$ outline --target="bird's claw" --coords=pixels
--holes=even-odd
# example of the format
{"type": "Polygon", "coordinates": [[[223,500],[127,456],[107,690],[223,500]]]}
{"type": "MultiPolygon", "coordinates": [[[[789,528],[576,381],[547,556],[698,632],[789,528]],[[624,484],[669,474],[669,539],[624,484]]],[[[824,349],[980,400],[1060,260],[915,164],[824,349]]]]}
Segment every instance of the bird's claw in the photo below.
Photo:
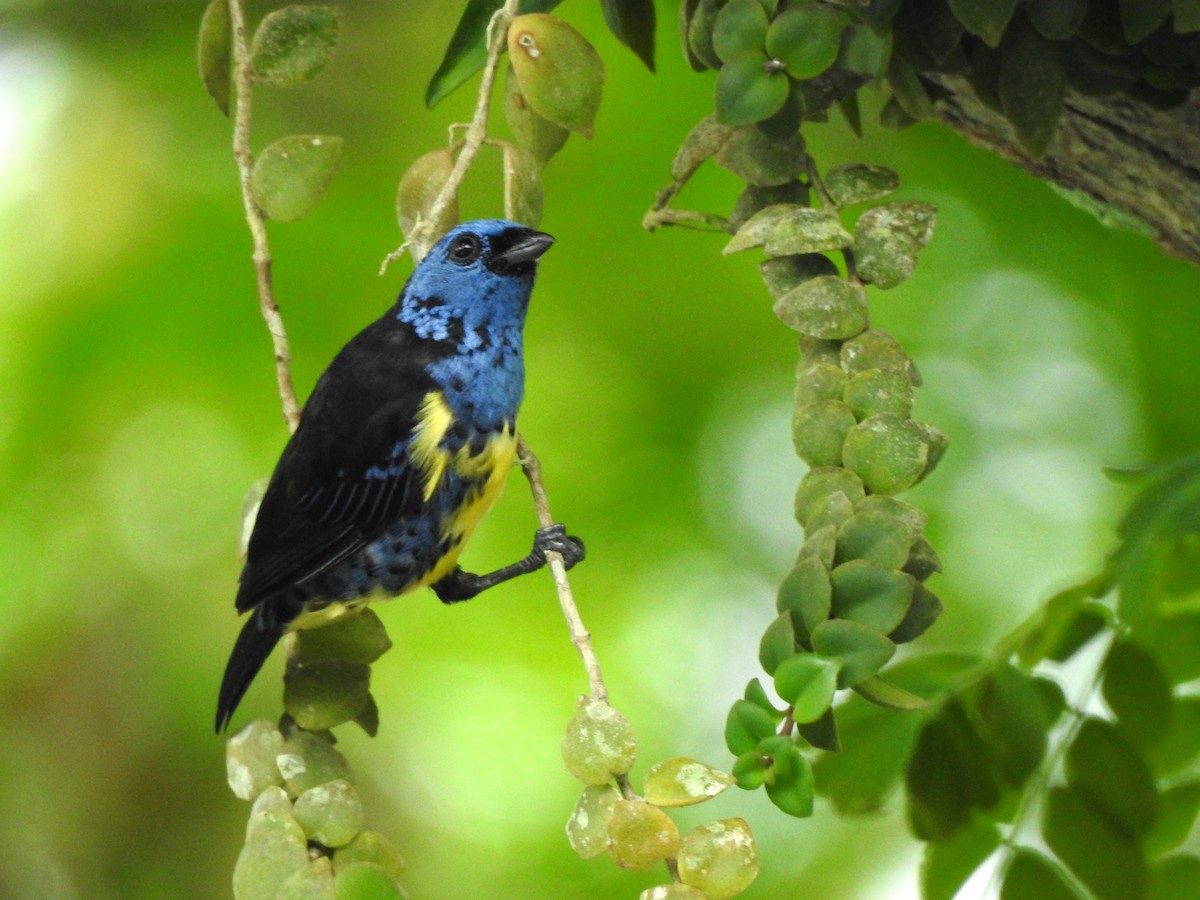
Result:
{"type": "Polygon", "coordinates": [[[556,552],[562,557],[565,568],[569,570],[578,563],[584,560],[586,553],[585,545],[580,538],[567,534],[565,526],[559,522],[550,526],[538,529],[535,535],[534,552],[540,554],[544,560],[545,552],[556,552]]]}

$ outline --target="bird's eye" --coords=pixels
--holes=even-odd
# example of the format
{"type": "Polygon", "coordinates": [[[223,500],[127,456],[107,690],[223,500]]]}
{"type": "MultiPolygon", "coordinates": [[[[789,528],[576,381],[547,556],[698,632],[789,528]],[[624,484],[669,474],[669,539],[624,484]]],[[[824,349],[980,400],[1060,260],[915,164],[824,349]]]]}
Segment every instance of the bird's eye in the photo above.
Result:
{"type": "Polygon", "coordinates": [[[449,249],[448,258],[453,262],[465,266],[474,261],[479,256],[482,249],[482,243],[476,235],[468,233],[457,237],[449,249]]]}

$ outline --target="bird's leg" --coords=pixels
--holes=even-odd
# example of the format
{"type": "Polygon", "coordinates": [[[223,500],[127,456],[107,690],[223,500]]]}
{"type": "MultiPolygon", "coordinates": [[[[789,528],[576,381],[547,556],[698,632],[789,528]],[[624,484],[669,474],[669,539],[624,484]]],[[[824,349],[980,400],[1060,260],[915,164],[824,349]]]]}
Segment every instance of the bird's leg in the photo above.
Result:
{"type": "Polygon", "coordinates": [[[585,558],[585,548],[581,539],[566,534],[565,526],[560,523],[536,531],[533,549],[525,558],[484,575],[473,574],[456,567],[446,576],[431,586],[441,601],[448,604],[468,600],[491,587],[524,574],[535,571],[546,565],[546,552],[557,552],[562,556],[566,569],[570,568],[585,558]]]}

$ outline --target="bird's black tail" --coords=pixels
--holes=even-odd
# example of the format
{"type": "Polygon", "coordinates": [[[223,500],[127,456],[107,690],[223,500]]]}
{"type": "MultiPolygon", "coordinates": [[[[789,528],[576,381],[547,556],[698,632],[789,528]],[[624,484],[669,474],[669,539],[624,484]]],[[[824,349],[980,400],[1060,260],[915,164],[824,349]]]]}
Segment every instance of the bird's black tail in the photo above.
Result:
{"type": "Polygon", "coordinates": [[[224,730],[248,688],[286,629],[268,609],[269,603],[265,603],[254,611],[244,625],[236,641],[224,674],[220,690],[216,718],[216,730],[218,734],[224,730]]]}

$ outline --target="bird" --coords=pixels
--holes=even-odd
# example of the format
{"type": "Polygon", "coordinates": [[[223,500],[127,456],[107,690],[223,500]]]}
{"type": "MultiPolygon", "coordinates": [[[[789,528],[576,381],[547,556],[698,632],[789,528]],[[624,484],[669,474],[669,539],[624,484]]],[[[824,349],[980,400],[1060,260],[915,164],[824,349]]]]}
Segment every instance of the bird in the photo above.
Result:
{"type": "Polygon", "coordinates": [[[555,240],[548,234],[503,219],[479,219],[452,227],[417,265],[393,306],[343,347],[320,377],[268,482],[251,533],[234,603],[239,614],[251,613],[238,635],[219,689],[215,730],[222,733],[262,665],[286,631],[327,621],[339,605],[351,613],[379,594],[395,596],[429,586],[445,604],[467,600],[490,587],[544,566],[548,550],[560,553],[568,569],[585,557],[584,545],[559,523],[537,530],[530,554],[485,576],[465,572],[457,563],[464,545],[501,492],[516,454],[516,418],[524,391],[523,328],[538,261],[555,240]]]}

